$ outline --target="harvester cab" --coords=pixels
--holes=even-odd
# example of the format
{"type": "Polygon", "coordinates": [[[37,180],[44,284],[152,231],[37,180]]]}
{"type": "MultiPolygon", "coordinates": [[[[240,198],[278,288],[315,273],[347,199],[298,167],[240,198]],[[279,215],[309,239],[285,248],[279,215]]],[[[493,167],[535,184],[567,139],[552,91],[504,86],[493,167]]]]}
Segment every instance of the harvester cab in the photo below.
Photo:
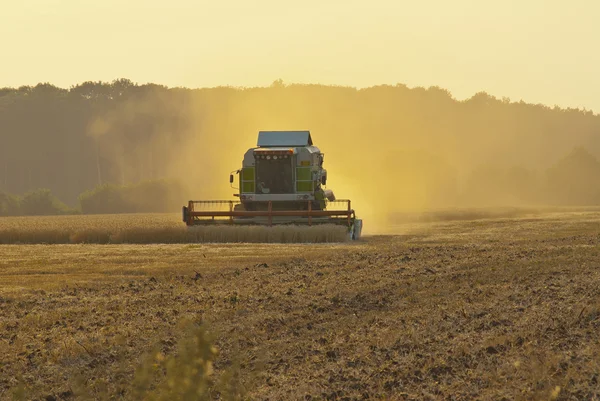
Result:
{"type": "Polygon", "coordinates": [[[337,200],[332,190],[325,188],[327,181],[327,172],[324,166],[324,154],[314,145],[309,131],[259,131],[256,147],[248,149],[244,155],[241,168],[230,174],[229,180],[232,188],[237,174],[237,188],[239,192],[233,195],[240,201],[189,201],[187,207],[183,206],[183,220],[188,226],[214,224],[265,225],[315,225],[328,224],[343,225],[347,227],[349,237],[354,240],[360,238],[362,229],[362,220],[357,218],[349,200],[337,200]]]}

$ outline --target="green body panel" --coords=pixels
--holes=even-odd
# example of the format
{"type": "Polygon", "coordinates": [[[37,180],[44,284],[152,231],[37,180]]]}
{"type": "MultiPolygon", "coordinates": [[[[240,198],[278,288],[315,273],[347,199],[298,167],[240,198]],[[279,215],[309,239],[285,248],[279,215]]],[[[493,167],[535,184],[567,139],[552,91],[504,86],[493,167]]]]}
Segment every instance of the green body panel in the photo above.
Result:
{"type": "Polygon", "coordinates": [[[296,185],[296,191],[299,192],[313,192],[313,182],[311,181],[305,181],[301,182],[297,182],[296,185]]]}
{"type": "Polygon", "coordinates": [[[255,189],[254,184],[253,182],[243,182],[242,185],[242,193],[254,193],[255,189]]]}
{"type": "Polygon", "coordinates": [[[297,181],[310,181],[312,178],[311,171],[312,167],[297,167],[296,172],[296,177],[297,181]]]}
{"type": "Polygon", "coordinates": [[[254,167],[247,167],[242,169],[242,180],[245,181],[254,181],[254,174],[255,170],[254,167]]]}
{"type": "Polygon", "coordinates": [[[315,192],[315,198],[319,203],[321,207],[321,209],[325,209],[326,205],[326,200],[324,196],[324,192],[321,190],[315,192]]]}
{"type": "Polygon", "coordinates": [[[312,180],[312,167],[296,167],[296,192],[314,192],[314,183],[312,180]]]}
{"type": "Polygon", "coordinates": [[[247,167],[242,169],[240,176],[241,183],[240,186],[242,193],[255,193],[255,171],[254,167],[247,167]]]}

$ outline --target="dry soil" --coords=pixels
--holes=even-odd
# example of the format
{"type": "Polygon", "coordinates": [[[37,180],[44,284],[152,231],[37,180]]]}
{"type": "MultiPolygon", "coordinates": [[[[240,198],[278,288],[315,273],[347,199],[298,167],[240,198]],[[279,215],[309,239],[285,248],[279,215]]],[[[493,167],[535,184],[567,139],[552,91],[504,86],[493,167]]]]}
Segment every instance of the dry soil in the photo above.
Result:
{"type": "Polygon", "coordinates": [[[235,368],[248,399],[288,400],[350,400],[373,399],[428,400],[598,399],[600,395],[600,212],[579,212],[520,218],[414,224],[396,227],[399,235],[373,236],[356,243],[299,245],[254,244],[86,245],[0,245],[0,399],[10,399],[21,381],[27,399],[51,400],[76,399],[76,379],[95,397],[126,398],[135,369],[144,354],[157,344],[166,356],[176,353],[181,332],[177,323],[187,318],[207,325],[219,351],[215,364],[215,376],[235,368]]]}

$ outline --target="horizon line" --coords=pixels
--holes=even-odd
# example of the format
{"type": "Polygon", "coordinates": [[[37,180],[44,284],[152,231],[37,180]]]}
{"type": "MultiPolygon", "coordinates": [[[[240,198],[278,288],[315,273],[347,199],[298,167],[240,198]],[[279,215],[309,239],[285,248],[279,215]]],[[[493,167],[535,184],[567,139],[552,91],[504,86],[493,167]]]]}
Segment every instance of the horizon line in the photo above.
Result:
{"type": "Polygon", "coordinates": [[[268,85],[242,85],[222,84],[210,86],[185,86],[179,85],[171,86],[159,83],[152,82],[140,83],[129,78],[121,77],[109,81],[99,80],[86,80],[66,87],[56,85],[48,81],[39,81],[36,85],[25,84],[18,86],[0,86],[0,90],[18,90],[22,88],[35,88],[41,85],[48,85],[62,90],[69,91],[77,87],[87,83],[100,84],[106,84],[110,85],[120,81],[129,81],[135,86],[148,86],[152,85],[164,88],[168,90],[176,89],[195,90],[231,89],[238,90],[266,89],[279,87],[283,88],[293,86],[317,86],[333,88],[352,89],[358,91],[384,87],[398,88],[403,87],[409,90],[416,90],[421,89],[428,91],[432,89],[436,89],[447,92],[451,99],[460,103],[469,101],[478,95],[484,94],[498,101],[510,104],[524,104],[554,109],[590,112],[595,116],[600,116],[600,112],[597,113],[592,109],[585,106],[561,106],[557,104],[551,105],[547,103],[539,102],[527,101],[522,98],[518,101],[508,96],[498,96],[484,90],[477,91],[470,96],[460,99],[453,94],[451,90],[439,85],[418,85],[410,86],[404,83],[398,82],[393,84],[389,83],[382,83],[365,86],[356,85],[356,86],[340,84],[316,82],[315,83],[287,82],[280,78],[274,80],[268,85]]]}

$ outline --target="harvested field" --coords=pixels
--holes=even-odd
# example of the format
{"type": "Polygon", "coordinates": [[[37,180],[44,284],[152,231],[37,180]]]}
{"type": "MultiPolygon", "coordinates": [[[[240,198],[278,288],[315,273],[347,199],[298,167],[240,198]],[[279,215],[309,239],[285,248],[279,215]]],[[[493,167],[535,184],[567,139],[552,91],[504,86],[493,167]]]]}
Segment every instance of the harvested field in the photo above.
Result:
{"type": "Polygon", "coordinates": [[[216,226],[187,227],[176,214],[124,214],[116,215],[56,216],[32,217],[8,217],[0,218],[0,244],[140,244],[209,243],[237,242],[246,243],[298,243],[343,242],[348,240],[346,228],[332,225],[309,226],[279,226],[270,228],[261,226],[244,227],[216,226]]]}
{"type": "Polygon", "coordinates": [[[358,243],[322,244],[1,245],[0,254],[0,399],[10,399],[14,393],[25,399],[82,399],[77,394],[86,393],[96,398],[135,399],[135,392],[153,366],[185,349],[189,350],[167,371],[170,378],[187,376],[178,367],[190,366],[186,356],[198,349],[206,360],[212,356],[203,340],[198,348],[184,348],[182,319],[204,322],[219,353],[214,358],[214,377],[227,379],[213,388],[223,394],[245,392],[248,399],[293,400],[351,400],[374,399],[415,400],[591,400],[600,397],[600,213],[582,211],[524,218],[487,219],[475,221],[412,224],[398,227],[400,235],[367,237],[358,243]],[[143,362],[152,349],[155,362],[143,362]]]}

